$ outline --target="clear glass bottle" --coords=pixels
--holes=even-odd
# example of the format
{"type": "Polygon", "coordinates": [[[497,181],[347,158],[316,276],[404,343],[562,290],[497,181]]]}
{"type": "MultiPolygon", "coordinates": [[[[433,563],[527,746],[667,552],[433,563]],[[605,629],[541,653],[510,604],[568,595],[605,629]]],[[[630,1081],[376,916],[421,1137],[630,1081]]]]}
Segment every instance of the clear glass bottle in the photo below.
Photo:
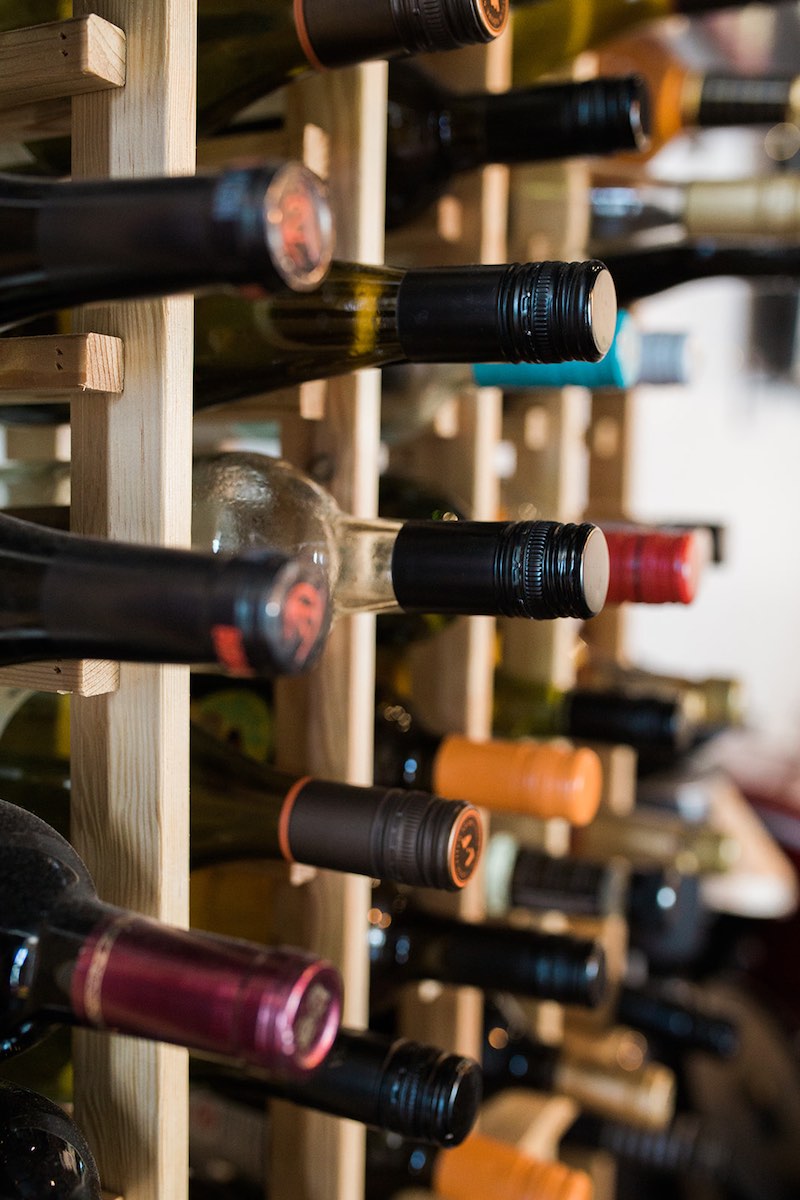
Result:
{"type": "Polygon", "coordinates": [[[279,553],[292,545],[327,576],[335,613],[407,611],[505,615],[544,618],[593,615],[602,608],[608,583],[606,543],[594,526],[542,522],[394,521],[344,515],[329,493],[287,462],[256,455],[230,453],[197,459],[194,470],[193,543],[217,554],[232,554],[267,545],[279,553]]]}

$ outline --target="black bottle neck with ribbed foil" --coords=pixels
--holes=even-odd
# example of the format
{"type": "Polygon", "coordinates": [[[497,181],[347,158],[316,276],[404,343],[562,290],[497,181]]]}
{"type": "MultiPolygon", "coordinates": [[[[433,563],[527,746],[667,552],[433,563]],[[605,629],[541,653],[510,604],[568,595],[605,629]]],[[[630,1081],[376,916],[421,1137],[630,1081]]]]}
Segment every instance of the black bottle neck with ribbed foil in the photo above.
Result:
{"type": "Polygon", "coordinates": [[[500,615],[544,619],[567,617],[589,618],[600,611],[606,596],[608,559],[601,553],[605,544],[600,529],[587,523],[581,525],[542,521],[520,522],[430,522],[406,522],[397,535],[392,560],[392,583],[399,606],[409,611],[431,611],[478,615],[500,615]]]}
{"type": "Polygon", "coordinates": [[[707,1013],[696,1007],[682,1004],[653,990],[642,990],[625,987],[621,989],[617,1002],[616,1019],[621,1023],[631,1025],[657,1040],[682,1050],[702,1050],[721,1059],[731,1058],[738,1050],[739,1034],[735,1024],[723,1016],[707,1013]]]}
{"type": "Polygon", "coordinates": [[[397,300],[397,333],[404,356],[410,361],[451,362],[525,361],[529,362],[598,361],[610,348],[616,322],[616,305],[613,282],[602,262],[594,260],[583,262],[547,262],[464,268],[409,269],[400,285],[397,300]]]}
{"type": "Polygon", "coordinates": [[[469,106],[482,107],[485,138],[484,162],[518,163],[644,149],[647,144],[650,125],[648,94],[643,79],[634,75],[615,78],[604,78],[512,89],[506,92],[477,97],[458,97],[452,102],[457,131],[458,111],[469,106]]]}
{"type": "Polygon", "coordinates": [[[267,1097],[280,1097],[319,1111],[356,1121],[405,1137],[441,1146],[454,1146],[463,1141],[475,1123],[482,1095],[482,1073],[472,1058],[446,1053],[437,1047],[402,1038],[391,1038],[380,1034],[342,1028],[323,1064],[301,1079],[249,1071],[245,1073],[215,1062],[196,1060],[192,1066],[193,1078],[207,1082],[216,1090],[240,1102],[260,1108],[267,1097]]]}
{"type": "Polygon", "coordinates": [[[401,904],[373,906],[369,939],[370,955],[378,991],[410,980],[431,978],[446,983],[504,991],[593,1008],[602,1002],[606,988],[605,956],[602,946],[592,941],[565,936],[541,934],[495,924],[473,924],[405,908],[401,904]]]}
{"type": "Polygon", "coordinates": [[[789,119],[792,87],[795,81],[789,76],[742,76],[708,73],[702,79],[698,112],[695,123],[700,127],[717,127],[756,124],[775,124],[789,119]]]}
{"type": "Polygon", "coordinates": [[[399,54],[442,51],[491,41],[503,31],[509,16],[509,0],[381,0],[351,0],[344,21],[340,7],[327,0],[305,0],[294,8],[302,13],[299,25],[307,38],[313,58],[326,67],[346,65],[369,59],[392,57],[399,54]]]}

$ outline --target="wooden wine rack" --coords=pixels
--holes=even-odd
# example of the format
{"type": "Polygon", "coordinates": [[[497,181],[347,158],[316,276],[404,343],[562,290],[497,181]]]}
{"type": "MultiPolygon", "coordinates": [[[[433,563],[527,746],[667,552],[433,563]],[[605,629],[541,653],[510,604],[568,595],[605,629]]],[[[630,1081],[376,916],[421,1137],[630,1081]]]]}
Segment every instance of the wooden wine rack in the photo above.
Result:
{"type": "MultiPolygon", "coordinates": [[[[76,333],[43,346],[0,341],[0,404],[68,396],[72,405],[72,514],[76,531],[152,544],[187,545],[190,539],[192,301],[180,298],[87,310],[76,315],[76,333]]],[[[188,922],[188,673],[184,668],[106,664],[49,664],[4,673],[4,681],[73,693],[73,839],[91,869],[103,898],[179,925],[188,922]]],[[[69,95],[86,91],[72,101],[73,169],[77,177],[192,173],[194,168],[196,0],[77,0],[68,32],[104,49],[84,88],[62,62],[63,87],[54,87],[51,70],[40,70],[42,91],[0,93],[0,136],[24,138],[65,129],[69,95]],[[127,47],[127,78],[120,89],[119,64],[127,47]]],[[[187,1194],[187,1064],[183,1050],[128,1039],[85,1033],[76,1036],[76,1114],[96,1152],[105,1186],[126,1200],[179,1200],[187,1194]]],[[[328,177],[337,224],[337,257],[382,262],[386,66],[372,64],[294,84],[288,95],[288,147],[328,177]]],[[[500,392],[486,389],[456,396],[457,431],[446,439],[433,433],[415,444],[413,455],[394,454],[393,466],[436,483],[465,500],[474,519],[493,519],[500,509],[497,446],[504,436],[516,446],[518,469],[548,480],[533,496],[548,516],[568,515],[562,487],[574,472],[565,465],[583,439],[579,402],[562,395],[544,403],[547,433],[538,444],[528,423],[502,422],[500,392]]],[[[285,763],[358,783],[371,780],[375,650],[373,618],[363,616],[338,626],[320,665],[303,681],[279,681],[277,705],[279,751],[285,763]]],[[[361,374],[301,389],[296,414],[283,421],[284,452],[302,467],[328,463],[326,483],[345,510],[368,516],[376,512],[380,405],[378,373],[361,374]]],[[[268,1194],[284,1200],[359,1200],[363,1193],[364,1130],[359,1126],[277,1103],[271,1106],[272,1146],[268,1194]]],[[[459,621],[412,659],[415,698],[438,727],[485,738],[490,733],[496,623],[487,617],[459,621]]],[[[429,220],[391,238],[385,259],[398,265],[505,261],[507,171],[496,167],[458,183],[440,206],[438,225],[429,220]]],[[[367,922],[369,881],[320,871],[298,884],[307,918],[306,943],[338,962],[346,981],[345,1020],[352,1026],[366,1025],[368,1000],[367,922]]],[[[409,989],[403,1016],[414,1035],[466,1053],[478,1053],[482,1018],[480,996],[469,989],[409,989]]],[[[510,68],[509,34],[489,47],[438,57],[426,66],[459,90],[507,87],[510,68]]],[[[555,630],[525,630],[527,654],[562,685],[569,682],[575,629],[555,630]]],[[[477,919],[483,908],[480,882],[453,901],[426,894],[425,902],[477,919]]],[[[0,37],[0,65],[22,45],[38,55],[46,35],[36,32],[0,37]]]]}

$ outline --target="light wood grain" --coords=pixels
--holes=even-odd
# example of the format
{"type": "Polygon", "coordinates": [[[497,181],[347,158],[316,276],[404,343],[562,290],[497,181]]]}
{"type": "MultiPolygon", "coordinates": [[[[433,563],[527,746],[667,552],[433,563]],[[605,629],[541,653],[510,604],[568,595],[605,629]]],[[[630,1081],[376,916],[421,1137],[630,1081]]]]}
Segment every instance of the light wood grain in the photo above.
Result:
{"type": "MultiPolygon", "coordinates": [[[[503,513],[511,519],[581,520],[585,496],[587,395],[584,389],[566,388],[560,391],[532,393],[514,399],[504,412],[503,435],[516,447],[516,469],[511,477],[504,479],[501,491],[503,513]]],[[[565,688],[572,686],[575,676],[576,635],[581,625],[577,621],[562,619],[530,623],[506,618],[501,624],[503,666],[516,676],[565,688]]]]}
{"type": "MultiPolygon", "coordinates": [[[[587,517],[601,524],[603,519],[622,520],[629,514],[635,412],[636,402],[634,392],[614,391],[595,392],[592,397],[591,418],[587,434],[589,469],[587,517]]],[[[600,658],[622,662],[625,658],[625,605],[614,605],[606,608],[586,626],[586,640],[591,652],[600,658]]]]}
{"type": "Polygon", "coordinates": [[[35,403],[40,400],[68,397],[75,392],[121,393],[124,385],[124,347],[121,338],[93,333],[0,339],[0,404],[35,403]]]}
{"type": "Polygon", "coordinates": [[[103,660],[87,660],[71,661],[53,660],[55,661],[0,667],[0,687],[23,687],[50,693],[71,693],[82,696],[95,696],[113,693],[119,688],[119,663],[103,660]]]}
{"type": "MultiPolygon", "coordinates": [[[[290,143],[299,152],[306,142],[304,131],[311,121],[330,139],[330,198],[337,217],[337,257],[365,262],[381,262],[383,255],[383,176],[385,156],[386,64],[372,65],[311,79],[293,92],[287,117],[290,143]]],[[[333,778],[362,783],[371,782],[374,699],[374,618],[367,614],[341,622],[335,629],[320,665],[304,680],[282,681],[278,699],[278,746],[285,763],[333,778]]],[[[327,460],[331,469],[326,484],[344,511],[369,516],[376,512],[379,421],[379,374],[370,370],[331,381],[326,387],[325,420],[287,419],[284,424],[284,453],[306,470],[314,460],[327,460]]],[[[284,1200],[358,1200],[363,1195],[365,1142],[363,1126],[280,1103],[271,1105],[273,1147],[268,1193],[284,1200]]],[[[345,1022],[364,1028],[368,1011],[367,915],[370,889],[367,879],[321,871],[307,887],[307,944],[337,962],[345,981],[345,1022]]]]}
{"type": "MultiPolygon", "coordinates": [[[[73,699],[73,836],[105,899],[179,925],[188,923],[188,672],[185,668],[122,664],[117,694],[73,699]]],[[[72,403],[73,448],[72,509],[74,527],[86,533],[139,542],[188,545],[190,540],[192,301],[182,298],[113,306],[78,315],[78,327],[122,338],[125,344],[125,400],[85,392],[72,403]]],[[[73,173],[77,177],[191,174],[194,166],[195,62],[196,5],[193,0],[93,0],[91,8],[128,33],[126,88],[74,98],[73,173]]],[[[132,1200],[182,1200],[188,1187],[188,1085],[186,1051],[133,1039],[86,1033],[75,1038],[76,1115],[94,1148],[105,1185],[132,1200]]],[[[76,0],[76,16],[90,5],[76,0]]]]}
{"type": "Polygon", "coordinates": [[[126,39],[122,30],[92,13],[83,17],[0,33],[0,108],[12,108],[123,85],[125,81],[126,39]]]}
{"type": "Polygon", "coordinates": [[[37,101],[0,109],[0,142],[32,142],[53,137],[69,136],[71,131],[72,107],[70,98],[53,100],[37,101]]]}

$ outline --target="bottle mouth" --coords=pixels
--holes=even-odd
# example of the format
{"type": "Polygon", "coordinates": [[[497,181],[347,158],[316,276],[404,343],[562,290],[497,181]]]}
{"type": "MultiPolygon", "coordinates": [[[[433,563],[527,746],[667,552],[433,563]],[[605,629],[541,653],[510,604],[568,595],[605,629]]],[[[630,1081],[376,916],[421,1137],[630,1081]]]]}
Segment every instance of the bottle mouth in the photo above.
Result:
{"type": "Polygon", "coordinates": [[[448,50],[468,45],[486,43],[497,37],[506,27],[510,14],[509,0],[418,0],[410,3],[406,0],[404,4],[398,4],[396,14],[409,27],[403,39],[409,51],[435,51],[448,50]]]}
{"type": "Polygon", "coordinates": [[[265,235],[273,262],[284,283],[293,290],[303,292],[315,289],[327,275],[332,260],[334,240],[333,220],[326,185],[319,177],[299,162],[287,162],[278,169],[268,187],[264,199],[265,235]]]}
{"type": "Polygon", "coordinates": [[[302,1073],[318,1067],[333,1046],[340,1025],[342,988],[340,975],[332,964],[294,950],[272,951],[265,981],[257,970],[241,998],[241,1009],[245,1024],[245,1041],[241,1048],[246,1060],[267,1067],[275,1067],[302,1073]],[[246,1031],[251,1030],[252,1042],[247,1044],[246,1031]]]}
{"type": "Polygon", "coordinates": [[[474,1060],[454,1054],[445,1054],[438,1047],[402,1040],[393,1047],[389,1069],[385,1073],[388,1086],[382,1098],[381,1123],[388,1129],[411,1138],[443,1146],[459,1145],[472,1130],[476,1120],[483,1090],[481,1069],[474,1060]]]}
{"type": "Polygon", "coordinates": [[[508,293],[509,329],[520,343],[516,356],[509,355],[512,361],[551,362],[573,361],[596,362],[603,358],[612,345],[616,327],[617,305],[614,282],[605,265],[596,259],[583,262],[545,262],[519,267],[508,293]]]}
{"type": "Polygon", "coordinates": [[[507,592],[507,610],[510,614],[542,619],[561,617],[590,618],[603,610],[609,583],[609,554],[605,537],[599,528],[588,523],[579,524],[540,521],[519,523],[510,526],[505,553],[498,561],[498,585],[507,592]]]}

